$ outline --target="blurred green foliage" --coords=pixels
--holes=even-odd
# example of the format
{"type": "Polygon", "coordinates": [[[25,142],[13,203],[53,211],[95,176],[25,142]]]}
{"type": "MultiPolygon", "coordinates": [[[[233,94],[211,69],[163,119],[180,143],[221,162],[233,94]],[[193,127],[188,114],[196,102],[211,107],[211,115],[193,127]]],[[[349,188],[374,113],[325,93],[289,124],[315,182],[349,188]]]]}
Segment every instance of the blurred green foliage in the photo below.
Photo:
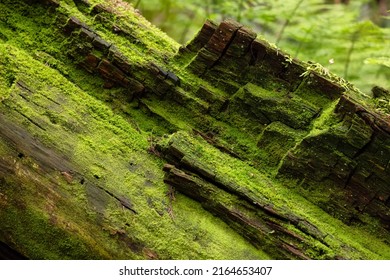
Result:
{"type": "Polygon", "coordinates": [[[315,61],[321,64],[332,72],[350,81],[363,91],[369,94],[372,86],[377,85],[390,89],[390,69],[389,65],[390,53],[390,27],[390,18],[383,16],[377,2],[372,0],[359,0],[349,1],[349,5],[334,4],[341,1],[306,0],[179,0],[127,0],[149,20],[176,40],[183,44],[192,39],[207,18],[217,22],[227,18],[232,18],[252,28],[262,37],[299,59],[315,61]]]}

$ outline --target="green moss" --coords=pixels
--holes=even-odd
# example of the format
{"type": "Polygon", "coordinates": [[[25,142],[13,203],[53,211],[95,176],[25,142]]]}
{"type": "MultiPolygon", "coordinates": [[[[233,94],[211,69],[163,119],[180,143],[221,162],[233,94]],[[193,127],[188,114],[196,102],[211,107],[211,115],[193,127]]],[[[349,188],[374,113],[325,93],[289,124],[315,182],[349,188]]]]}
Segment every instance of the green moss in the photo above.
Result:
{"type": "Polygon", "coordinates": [[[104,39],[118,47],[127,57],[132,57],[132,62],[145,63],[152,60],[159,60],[170,57],[176,52],[179,46],[177,43],[150,23],[140,15],[135,15],[133,7],[123,2],[120,7],[113,1],[96,1],[95,3],[91,3],[91,7],[100,4],[112,11],[112,14],[104,12],[95,16],[92,22],[89,17],[78,12],[72,4],[64,5],[68,13],[75,15],[95,28],[100,36],[104,39]],[[112,33],[113,25],[120,30],[119,35],[112,33]]]}
{"type": "MultiPolygon", "coordinates": [[[[16,192],[6,194],[19,202],[9,208],[0,207],[0,239],[16,243],[21,252],[32,258],[112,258],[145,259],[155,255],[159,258],[194,259],[261,259],[271,257],[255,248],[230,227],[189,198],[177,193],[175,201],[170,201],[166,195],[168,188],[163,182],[163,160],[152,154],[155,138],[180,130],[189,131],[195,128],[216,136],[212,140],[240,156],[241,160],[233,158],[212,147],[202,139],[182,132],[164,140],[178,139],[191,159],[215,171],[221,180],[235,182],[241,190],[262,198],[281,208],[285,207],[307,219],[329,235],[327,239],[335,250],[330,251],[318,243],[311,254],[315,258],[320,250],[325,252],[322,256],[346,255],[352,258],[390,258],[383,237],[363,227],[347,227],[305,199],[294,181],[279,181],[271,176],[274,168],[269,166],[270,154],[277,154],[281,157],[299,143],[305,133],[274,122],[266,130],[285,136],[289,143],[281,149],[277,141],[268,141],[266,146],[259,148],[257,144],[260,134],[270,121],[255,114],[264,112],[276,121],[296,116],[295,125],[304,123],[310,137],[323,133],[331,126],[337,127],[338,120],[333,111],[337,103],[301,88],[288,96],[286,88],[277,91],[267,90],[259,86],[248,84],[233,97],[227,111],[220,114],[213,101],[202,99],[196,94],[200,86],[211,92],[218,101],[229,98],[228,94],[186,70],[189,57],[177,60],[173,59],[179,46],[126,5],[112,15],[103,12],[106,19],[88,14],[94,5],[101,4],[111,8],[115,1],[90,0],[92,7],[79,10],[73,1],[63,1],[55,14],[42,5],[8,1],[0,3],[0,101],[4,116],[17,126],[22,127],[41,144],[55,154],[64,156],[66,170],[55,170],[43,177],[33,177],[46,166],[36,158],[16,159],[17,151],[0,140],[0,153],[4,162],[10,157],[23,167],[14,181],[7,182],[16,192]],[[153,61],[178,75],[182,81],[181,88],[170,89],[165,98],[157,98],[151,94],[143,97],[141,103],[130,102],[125,88],[104,89],[102,78],[78,69],[79,58],[72,60],[68,55],[72,46],[78,42],[76,31],[70,40],[60,31],[71,14],[86,23],[104,39],[113,44],[140,70],[153,61]],[[112,29],[115,24],[123,31],[119,34],[113,34],[112,29]],[[313,111],[321,111],[321,115],[312,122],[313,111]],[[212,117],[207,115],[209,107],[213,110],[212,117]],[[51,201],[56,206],[51,213],[51,201]],[[48,250],[48,243],[54,250],[48,250]]],[[[317,202],[328,202],[328,193],[318,189],[311,192],[317,202]]],[[[280,88],[279,81],[266,78],[263,85],[268,88],[280,88]]],[[[148,85],[156,85],[141,71],[133,74],[148,85]]],[[[239,87],[234,81],[221,77],[221,82],[239,87]]],[[[10,189],[3,184],[0,194],[10,189]]]]}
{"type": "Polygon", "coordinates": [[[266,122],[268,118],[268,123],[272,121],[280,121],[293,128],[298,129],[303,129],[307,128],[318,113],[320,108],[308,102],[303,100],[297,96],[290,96],[276,92],[268,91],[256,86],[249,84],[247,84],[243,89],[237,92],[234,98],[238,98],[238,104],[246,104],[252,114],[248,117],[256,118],[261,122],[266,122]]]}
{"type": "MultiPolygon", "coordinates": [[[[149,134],[138,131],[125,119],[116,114],[103,103],[72,84],[57,71],[32,58],[25,52],[12,47],[8,55],[12,62],[7,67],[15,67],[17,81],[22,81],[31,92],[26,93],[16,85],[12,89],[12,97],[7,100],[7,107],[16,108],[26,116],[21,119],[16,111],[7,113],[15,123],[28,123],[25,127],[37,138],[49,147],[53,147],[61,153],[67,154],[78,170],[70,185],[61,183],[61,192],[72,193],[72,199],[66,197],[62,208],[55,213],[78,229],[72,234],[85,242],[91,242],[87,227],[102,227],[94,231],[105,248],[100,251],[91,245],[94,251],[87,257],[118,258],[145,258],[142,248],[149,248],[156,251],[160,258],[242,258],[266,258],[267,256],[254,248],[223,223],[198,206],[194,208],[187,202],[174,204],[174,212],[180,213],[172,220],[167,211],[169,201],[166,197],[167,187],[163,184],[162,161],[148,153],[149,144],[148,140],[149,134]],[[83,186],[93,184],[131,203],[137,214],[123,208],[116,199],[112,198],[101,206],[96,200],[94,195],[83,186]],[[121,235],[127,235],[134,243],[136,248],[135,252],[119,248],[123,245],[121,235]],[[194,233],[197,228],[202,232],[201,240],[190,235],[186,232],[191,226],[194,233]],[[88,215],[76,215],[69,212],[70,208],[75,210],[74,205],[78,205],[75,209],[83,209],[88,215]],[[28,119],[44,124],[45,130],[41,130],[35,125],[28,122],[28,119]],[[93,208],[97,206],[102,207],[100,215],[93,208]],[[102,219],[103,224],[92,224],[102,219]],[[27,98],[20,98],[24,94],[27,98]]],[[[60,248],[54,255],[44,254],[44,243],[39,243],[40,249],[24,241],[28,238],[34,240],[39,231],[30,234],[27,232],[17,240],[33,250],[24,250],[27,256],[34,258],[41,256],[49,258],[60,258],[61,251],[77,245],[78,243],[58,235],[58,241],[50,241],[60,248]]],[[[28,208],[35,204],[29,194],[25,193],[28,208]]],[[[86,258],[87,255],[71,253],[68,258],[86,258]]],[[[36,222],[43,228],[48,227],[47,221],[36,222]]],[[[25,227],[21,223],[16,230],[23,232],[25,227]]],[[[170,119],[178,118],[171,111],[170,119]]],[[[39,213],[37,217],[47,215],[39,213]]]]}
{"type": "Polygon", "coordinates": [[[265,128],[260,137],[258,143],[258,147],[264,150],[269,157],[265,160],[271,165],[276,166],[284,156],[288,150],[294,147],[298,141],[302,139],[306,132],[304,131],[295,130],[279,122],[273,122],[265,128]]]}
{"type": "Polygon", "coordinates": [[[388,253],[384,245],[381,240],[367,232],[357,228],[352,229],[333,217],[302,197],[299,190],[294,190],[295,182],[288,180],[279,182],[271,179],[259,171],[240,160],[232,158],[206,143],[204,140],[197,137],[192,137],[183,132],[178,132],[165,141],[165,145],[174,143],[176,148],[182,150],[186,157],[209,170],[213,170],[217,179],[220,178],[224,183],[234,182],[233,186],[239,187],[239,191],[262,200],[268,201],[273,204],[276,208],[282,209],[286,208],[298,216],[303,217],[318,227],[320,231],[333,236],[332,255],[345,255],[353,258],[374,259],[378,258],[382,259],[388,257],[388,253]],[[352,254],[343,249],[340,245],[345,243],[354,248],[354,253],[352,254]],[[366,248],[364,237],[371,239],[374,245],[366,248]],[[354,236],[359,232],[361,239],[354,236]]]}
{"type": "Polygon", "coordinates": [[[9,239],[8,235],[12,235],[13,242],[16,244],[18,251],[32,259],[90,259],[96,257],[96,252],[87,247],[85,241],[80,239],[66,231],[61,229],[55,225],[51,225],[49,221],[49,217],[46,217],[44,213],[15,210],[8,209],[0,215],[0,221],[2,225],[2,234],[0,233],[1,239],[5,240],[9,239]],[[3,233],[5,229],[9,229],[7,233],[3,233]],[[50,250],[46,247],[50,244],[50,250]]]}
{"type": "Polygon", "coordinates": [[[168,123],[172,125],[177,129],[181,129],[188,130],[190,129],[190,125],[186,122],[183,120],[179,118],[177,118],[177,111],[175,110],[167,110],[167,107],[162,104],[159,102],[152,103],[146,102],[150,111],[162,118],[168,123]]]}
{"type": "Polygon", "coordinates": [[[323,109],[319,117],[314,120],[312,128],[308,136],[312,136],[317,135],[330,127],[340,121],[338,116],[334,113],[336,107],[339,101],[339,99],[337,99],[323,107],[323,109]]]}

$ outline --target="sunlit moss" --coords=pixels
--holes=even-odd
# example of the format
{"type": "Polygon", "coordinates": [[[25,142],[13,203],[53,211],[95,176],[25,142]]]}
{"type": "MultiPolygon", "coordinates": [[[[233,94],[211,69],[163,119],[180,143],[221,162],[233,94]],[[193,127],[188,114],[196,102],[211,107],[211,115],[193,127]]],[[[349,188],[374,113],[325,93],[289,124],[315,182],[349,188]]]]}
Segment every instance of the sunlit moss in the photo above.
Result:
{"type": "MultiPolygon", "coordinates": [[[[155,143],[162,137],[162,146],[173,139],[182,143],[190,159],[201,162],[214,171],[221,180],[233,180],[243,190],[262,197],[279,207],[287,207],[316,225],[330,236],[326,239],[337,249],[326,253],[326,257],[333,257],[340,253],[353,258],[390,258],[387,249],[375,230],[372,234],[367,228],[348,227],[304,198],[296,181],[275,179],[273,175],[279,166],[269,166],[271,154],[276,150],[283,162],[283,154],[296,147],[304,137],[311,137],[325,132],[338,121],[333,112],[338,100],[332,101],[308,92],[295,92],[289,97],[285,91],[274,92],[252,84],[240,89],[233,98],[248,102],[262,99],[277,100],[275,107],[265,109],[278,117],[296,115],[297,122],[310,118],[309,113],[295,114],[298,110],[290,104],[303,104],[320,111],[319,117],[301,129],[295,130],[277,122],[261,123],[255,117],[251,120],[241,113],[248,109],[243,107],[238,111],[216,112],[212,118],[207,112],[214,104],[195,95],[200,86],[212,92],[219,101],[231,98],[228,94],[186,70],[190,58],[175,59],[179,45],[125,5],[105,21],[89,14],[95,5],[102,4],[106,7],[113,7],[113,1],[97,1],[91,1],[91,7],[81,10],[71,1],[62,1],[55,17],[44,6],[34,5],[0,3],[0,101],[6,115],[14,124],[23,127],[46,147],[66,157],[75,170],[57,170],[44,178],[31,178],[28,168],[39,171],[39,163],[31,159],[17,163],[27,167],[12,185],[22,184],[21,206],[17,204],[0,213],[1,224],[10,231],[0,231],[3,241],[13,236],[21,252],[32,258],[122,258],[143,259],[152,257],[171,259],[267,259],[269,255],[257,249],[225,223],[202,208],[200,204],[180,194],[172,201],[167,197],[168,187],[164,184],[163,159],[156,157],[155,143]],[[172,90],[165,99],[149,93],[139,104],[137,99],[130,102],[122,88],[105,89],[103,79],[78,68],[76,60],[68,56],[69,49],[74,42],[63,34],[61,29],[71,14],[90,26],[104,39],[113,44],[136,65],[146,65],[150,62],[159,62],[177,74],[182,81],[182,89],[172,90]],[[265,128],[283,134],[292,140],[282,149],[277,148],[284,143],[274,143],[266,148],[259,146],[265,128]],[[209,133],[214,141],[239,159],[222,152],[189,131],[199,129],[209,133]],[[57,196],[56,224],[52,224],[47,204],[52,193],[57,196]],[[130,34],[119,36],[112,31],[114,24],[130,34]],[[175,95],[183,99],[181,103],[172,101],[175,95]],[[342,244],[348,244],[352,250],[348,253],[342,244]],[[18,82],[24,83],[28,89],[22,89],[18,82]],[[53,251],[47,250],[47,244],[52,244],[53,251]],[[53,188],[43,192],[41,186],[53,188]],[[182,131],[171,136],[166,135],[177,131],[182,131]],[[244,89],[251,93],[244,96],[244,89]],[[9,21],[4,22],[4,13],[9,21]]],[[[19,153],[0,141],[0,156],[19,153]]],[[[327,202],[327,194],[313,189],[314,202],[327,202]]],[[[326,251],[322,244],[315,244],[319,249],[326,251]]],[[[7,193],[15,198],[20,194],[7,193]]],[[[317,258],[316,250],[310,257],[317,258]]],[[[368,223],[375,223],[367,216],[368,223]]],[[[2,183],[0,191],[6,188],[2,183]]],[[[236,82],[226,81],[237,86],[236,82]]]]}
{"type": "MultiPolygon", "coordinates": [[[[119,247],[123,243],[116,241],[115,235],[124,233],[136,239],[139,244],[155,250],[160,258],[268,258],[267,255],[255,249],[230,228],[198,206],[189,207],[192,202],[174,204],[174,213],[179,212],[173,220],[167,213],[169,201],[166,197],[167,188],[163,182],[162,161],[146,152],[149,146],[148,134],[139,132],[123,118],[117,115],[101,101],[95,99],[71,83],[56,70],[30,57],[26,52],[11,46],[7,55],[12,61],[6,67],[15,67],[16,79],[23,82],[32,92],[27,101],[17,95],[23,93],[17,86],[13,86],[13,96],[7,100],[7,106],[19,109],[26,116],[44,124],[46,131],[42,131],[32,124],[26,124],[26,128],[36,137],[48,146],[72,156],[71,160],[78,166],[82,173],[77,175],[69,186],[64,180],[62,190],[73,194],[72,198],[62,202],[64,206],[55,212],[73,227],[73,239],[69,240],[59,234],[56,241],[49,241],[59,248],[46,255],[44,251],[46,239],[39,241],[40,228],[46,232],[57,231],[56,227],[50,226],[47,220],[39,220],[45,213],[34,214],[37,218],[31,218],[31,227],[38,229],[26,232],[23,225],[18,225],[12,233],[18,241],[26,247],[19,248],[23,253],[32,258],[145,258],[143,251],[132,253],[119,247]],[[99,219],[90,201],[88,193],[84,188],[84,185],[96,184],[119,197],[124,197],[130,200],[137,214],[125,209],[113,200],[105,206],[103,215],[105,223],[101,224],[98,238],[104,245],[93,243],[87,228],[94,219],[99,219]],[[78,210],[85,209],[86,215],[74,215],[68,211],[75,205],[78,210]],[[88,243],[91,249],[83,249],[78,242],[88,243]],[[62,255],[62,248],[69,251],[68,255],[62,255]],[[189,227],[192,227],[193,234],[188,234],[189,227]],[[201,232],[201,237],[194,237],[201,232]]],[[[29,194],[25,192],[25,204],[29,207],[42,205],[42,201],[31,199],[29,194]]],[[[20,122],[14,117],[14,123],[20,122]]],[[[173,114],[169,119],[173,121],[173,114]]]]}
{"type": "MultiPolygon", "coordinates": [[[[195,164],[200,164],[204,169],[211,170],[215,174],[216,180],[222,180],[225,182],[234,182],[236,186],[240,188],[239,191],[254,197],[259,196],[281,210],[285,207],[297,215],[303,217],[317,226],[323,232],[332,236],[331,240],[332,244],[333,250],[328,257],[340,254],[349,256],[353,258],[387,258],[388,254],[386,249],[383,245],[381,239],[357,227],[352,230],[347,226],[318,207],[302,197],[298,189],[294,189],[295,182],[287,180],[280,181],[271,179],[254,168],[249,166],[241,160],[232,158],[209,145],[202,139],[198,137],[193,137],[183,132],[178,132],[162,143],[162,145],[169,145],[173,143],[176,149],[182,150],[185,154],[187,158],[195,164]],[[340,247],[341,244],[347,244],[351,247],[352,251],[348,253],[348,249],[340,247]],[[372,242],[372,246],[367,246],[365,240],[369,235],[372,242]],[[355,236],[359,231],[359,237],[355,236]]],[[[323,192],[322,196],[328,195],[323,192]]]]}

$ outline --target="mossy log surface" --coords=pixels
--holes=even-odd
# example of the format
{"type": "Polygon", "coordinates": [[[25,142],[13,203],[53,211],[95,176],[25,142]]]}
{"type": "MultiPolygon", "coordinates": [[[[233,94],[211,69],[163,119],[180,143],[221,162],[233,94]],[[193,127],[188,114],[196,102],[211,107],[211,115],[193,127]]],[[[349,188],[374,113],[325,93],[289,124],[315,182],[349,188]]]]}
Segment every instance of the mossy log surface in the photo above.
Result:
{"type": "Polygon", "coordinates": [[[121,1],[77,0],[5,1],[0,2],[0,258],[57,259],[390,259],[390,116],[376,110],[371,99],[326,73],[313,70],[309,63],[294,59],[237,22],[226,20],[219,24],[207,21],[193,40],[182,47],[147,21],[127,3],[121,1]]]}

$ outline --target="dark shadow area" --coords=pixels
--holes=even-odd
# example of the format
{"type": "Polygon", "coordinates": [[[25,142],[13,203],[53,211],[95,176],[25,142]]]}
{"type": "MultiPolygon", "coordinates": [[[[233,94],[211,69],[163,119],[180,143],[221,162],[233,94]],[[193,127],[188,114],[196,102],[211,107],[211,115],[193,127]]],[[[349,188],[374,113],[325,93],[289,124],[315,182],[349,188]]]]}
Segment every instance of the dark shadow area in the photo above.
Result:
{"type": "Polygon", "coordinates": [[[25,260],[29,259],[27,258],[21,254],[10,247],[6,244],[0,241],[0,260],[25,260]]]}

